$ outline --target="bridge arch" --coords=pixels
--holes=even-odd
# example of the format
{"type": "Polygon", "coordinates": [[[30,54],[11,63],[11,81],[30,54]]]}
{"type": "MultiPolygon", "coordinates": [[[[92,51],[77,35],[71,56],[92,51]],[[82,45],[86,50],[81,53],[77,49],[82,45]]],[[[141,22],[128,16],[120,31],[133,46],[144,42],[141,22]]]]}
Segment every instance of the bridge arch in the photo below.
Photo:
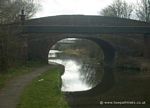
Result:
{"type": "MultiPolygon", "coordinates": [[[[102,92],[106,91],[112,87],[114,82],[113,68],[115,60],[116,51],[112,44],[111,43],[96,36],[92,36],[80,34],[46,34],[44,35],[49,35],[45,38],[41,39],[37,39],[37,37],[29,42],[31,42],[31,46],[29,46],[30,50],[29,57],[30,55],[32,59],[33,58],[37,60],[44,60],[46,63],[48,60],[48,55],[49,51],[53,45],[57,43],[59,41],[66,38],[73,38],[86,39],[91,41],[95,43],[99,46],[100,46],[103,52],[104,56],[104,73],[102,78],[102,82],[95,87],[103,88],[102,89],[101,93],[102,92]],[[56,38],[52,39],[50,35],[53,35],[56,38]],[[32,48],[35,49],[37,50],[32,50],[32,48]],[[39,46],[41,47],[38,47],[39,46]]],[[[93,88],[92,90],[97,90],[93,88]]],[[[97,89],[99,90],[101,89],[97,89]]]]}
{"type": "MultiPolygon", "coordinates": [[[[149,58],[150,52],[148,49],[149,49],[149,43],[150,37],[149,39],[150,29],[150,24],[145,22],[128,19],[111,17],[101,16],[96,16],[78,15],[59,15],[57,16],[45,17],[41,18],[33,19],[25,21],[24,25],[22,27],[22,33],[27,34],[36,34],[36,35],[44,33],[45,34],[54,34],[54,36],[55,37],[51,38],[51,44],[54,39],[54,41],[58,39],[63,39],[63,38],[62,34],[60,37],[56,35],[67,33],[84,34],[90,34],[94,35],[99,34],[123,34],[131,34],[136,36],[137,34],[144,35],[145,51],[144,50],[145,56],[145,57],[149,58]]],[[[35,57],[31,56],[30,59],[34,58],[35,57]]],[[[38,55],[37,58],[41,56],[42,55],[38,55]]],[[[46,38],[44,35],[42,38],[46,38]]],[[[46,43],[42,44],[45,45],[46,43]]],[[[46,52],[42,52],[45,53],[46,55],[46,52]]],[[[43,59],[45,58],[43,57],[42,57],[43,59]]]]}

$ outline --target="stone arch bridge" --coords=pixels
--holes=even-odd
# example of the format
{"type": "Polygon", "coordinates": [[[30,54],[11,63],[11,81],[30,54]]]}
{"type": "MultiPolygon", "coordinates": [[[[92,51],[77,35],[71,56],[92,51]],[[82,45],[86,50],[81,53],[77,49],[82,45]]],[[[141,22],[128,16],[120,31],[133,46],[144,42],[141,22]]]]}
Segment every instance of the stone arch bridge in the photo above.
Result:
{"type": "Polygon", "coordinates": [[[130,35],[134,36],[138,38],[139,35],[143,37],[143,41],[145,46],[145,50],[144,51],[145,57],[149,58],[150,56],[150,50],[149,52],[150,44],[150,40],[149,36],[150,32],[150,25],[149,23],[133,20],[118,18],[110,17],[98,16],[94,16],[74,15],[59,15],[61,16],[56,16],[40,18],[28,20],[24,22],[24,25],[21,25],[22,29],[22,34],[21,34],[24,41],[24,47],[26,55],[29,61],[30,60],[44,60],[46,63],[48,59],[48,53],[51,47],[58,41],[65,38],[71,38],[69,37],[78,38],[82,38],[91,40],[95,42],[101,46],[104,52],[105,60],[106,62],[110,62],[113,58],[115,53],[114,47],[109,42],[102,39],[101,38],[102,35],[107,35],[105,34],[113,35],[126,36],[130,35]]]}
{"type": "Polygon", "coordinates": [[[144,56],[149,59],[150,57],[150,36],[149,38],[150,32],[150,25],[149,23],[133,20],[118,18],[111,17],[97,16],[93,16],[73,15],[59,15],[61,16],[56,16],[40,18],[28,20],[22,23],[23,25],[18,26],[22,29],[21,36],[23,42],[24,58],[27,58],[27,60],[42,60],[46,62],[48,62],[48,54],[51,47],[57,42],[62,39],[69,38],[78,38],[87,39],[92,41],[98,44],[102,48],[104,55],[104,61],[106,65],[104,68],[105,71],[103,76],[102,83],[101,83],[93,89],[91,90],[94,92],[98,89],[101,93],[109,89],[113,85],[114,81],[113,72],[112,70],[115,56],[116,52],[115,48],[112,43],[100,37],[107,35],[111,36],[115,35],[119,36],[130,37],[130,36],[142,40],[144,47],[144,56]]]}

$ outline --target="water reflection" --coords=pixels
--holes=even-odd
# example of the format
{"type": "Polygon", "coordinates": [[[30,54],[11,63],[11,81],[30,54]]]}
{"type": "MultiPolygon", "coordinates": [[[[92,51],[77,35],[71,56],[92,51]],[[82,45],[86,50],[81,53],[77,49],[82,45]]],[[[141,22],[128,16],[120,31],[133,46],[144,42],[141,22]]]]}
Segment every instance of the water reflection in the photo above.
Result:
{"type": "Polygon", "coordinates": [[[100,78],[102,75],[102,69],[100,73],[101,73],[101,74],[97,79],[96,76],[97,76],[96,71],[98,67],[97,63],[91,64],[93,63],[89,60],[73,56],[66,55],[62,52],[64,51],[52,50],[50,50],[49,55],[49,63],[56,63],[61,64],[65,66],[65,71],[63,75],[61,77],[62,81],[62,85],[61,90],[64,91],[81,91],[88,90],[95,86],[100,82],[101,78],[100,78]]]}
{"type": "Polygon", "coordinates": [[[61,76],[63,82],[62,91],[67,91],[65,90],[70,91],[77,91],[90,89],[90,87],[87,83],[82,80],[83,79],[83,75],[82,77],[80,72],[81,66],[79,62],[72,60],[67,60],[65,63],[65,72],[62,76],[62,78],[61,76]]]}
{"type": "Polygon", "coordinates": [[[100,62],[103,57],[102,51],[100,50],[99,46],[92,42],[91,41],[74,38],[68,38],[58,42],[52,48],[49,53],[48,57],[49,59],[49,63],[54,64],[58,63],[59,64],[64,65],[65,68],[64,73],[61,77],[62,81],[62,85],[61,90],[64,91],[83,91],[91,89],[99,83],[100,83],[102,78],[103,72],[102,64],[100,62]]]}

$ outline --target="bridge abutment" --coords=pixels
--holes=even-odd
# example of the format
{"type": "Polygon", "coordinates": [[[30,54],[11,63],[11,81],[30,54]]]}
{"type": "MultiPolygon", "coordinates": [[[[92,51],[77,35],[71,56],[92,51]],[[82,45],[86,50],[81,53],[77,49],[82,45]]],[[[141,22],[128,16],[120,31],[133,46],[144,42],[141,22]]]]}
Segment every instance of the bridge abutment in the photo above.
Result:
{"type": "Polygon", "coordinates": [[[35,34],[34,34],[30,35],[29,34],[28,43],[28,49],[27,47],[28,52],[27,50],[28,56],[28,60],[31,61],[41,61],[47,63],[48,63],[48,55],[49,51],[54,44],[58,41],[60,40],[62,40],[60,39],[64,37],[60,37],[55,34],[43,34],[39,35],[35,34]],[[29,37],[31,36],[31,38],[29,37]]]}
{"type": "Polygon", "coordinates": [[[48,50],[48,47],[47,49],[48,43],[46,41],[42,40],[38,41],[30,41],[28,44],[28,60],[30,61],[34,60],[38,61],[42,61],[47,62],[48,58],[48,52],[47,54],[48,50]]]}

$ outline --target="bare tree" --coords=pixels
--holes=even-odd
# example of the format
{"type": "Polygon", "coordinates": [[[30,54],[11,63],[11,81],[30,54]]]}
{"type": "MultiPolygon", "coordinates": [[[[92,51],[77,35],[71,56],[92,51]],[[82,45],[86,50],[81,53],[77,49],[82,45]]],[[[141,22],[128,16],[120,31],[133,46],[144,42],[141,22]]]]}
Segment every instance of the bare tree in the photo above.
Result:
{"type": "Polygon", "coordinates": [[[130,18],[133,10],[133,6],[128,4],[127,2],[120,0],[115,0],[112,4],[105,8],[100,12],[101,15],[106,16],[110,16],[124,18],[130,18]]]}
{"type": "Polygon", "coordinates": [[[34,0],[0,0],[0,24],[4,24],[14,22],[18,20],[19,18],[20,13],[22,9],[24,9],[26,13],[26,18],[30,18],[31,17],[35,14],[38,9],[38,5],[39,6],[37,2],[34,0]]]}
{"type": "Polygon", "coordinates": [[[20,54],[21,52],[21,50],[23,46],[23,42],[18,38],[16,34],[18,34],[18,28],[13,29],[8,25],[7,24],[18,21],[20,16],[19,15],[21,14],[21,10],[24,9],[25,11],[26,17],[27,19],[32,17],[35,13],[37,11],[38,5],[35,0],[0,0],[0,72],[2,71],[6,71],[9,66],[11,66],[16,63],[16,65],[19,59],[20,59],[19,56],[21,57],[21,56],[17,54],[20,54]]]}
{"type": "Polygon", "coordinates": [[[139,20],[143,21],[150,22],[150,0],[140,0],[140,1],[137,6],[136,13],[137,16],[139,20]]]}

